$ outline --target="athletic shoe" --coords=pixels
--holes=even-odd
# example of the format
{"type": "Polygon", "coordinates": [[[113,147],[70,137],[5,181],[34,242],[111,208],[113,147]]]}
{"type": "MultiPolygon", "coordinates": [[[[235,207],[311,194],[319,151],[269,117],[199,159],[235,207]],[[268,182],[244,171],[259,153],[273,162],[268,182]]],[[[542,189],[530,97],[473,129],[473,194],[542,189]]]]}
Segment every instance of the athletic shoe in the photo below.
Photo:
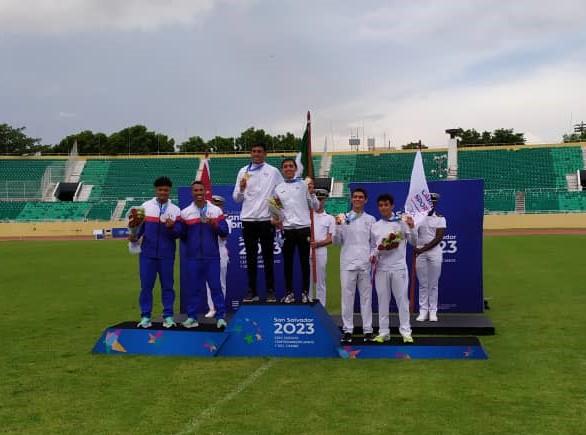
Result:
{"type": "Polygon", "coordinates": [[[401,338],[403,338],[403,343],[414,343],[414,340],[411,335],[405,335],[401,338]]]}
{"type": "Polygon", "coordinates": [[[310,300],[308,293],[303,292],[301,302],[304,303],[309,303],[311,302],[311,298],[310,300]]]}
{"type": "Polygon", "coordinates": [[[215,317],[216,312],[215,309],[211,309],[208,311],[209,312],[205,314],[205,318],[211,318],[215,317]]]}
{"type": "Polygon", "coordinates": [[[152,326],[151,319],[148,317],[142,317],[140,321],[137,325],[138,328],[149,328],[152,326]]]}
{"type": "Polygon", "coordinates": [[[218,329],[225,328],[227,325],[226,321],[223,319],[218,319],[216,325],[218,329]]]}
{"type": "Polygon", "coordinates": [[[188,317],[183,323],[182,321],[182,326],[189,329],[198,327],[199,325],[197,319],[190,317],[188,317]]]}
{"type": "Polygon", "coordinates": [[[258,302],[259,300],[259,299],[255,292],[249,291],[243,300],[243,302],[247,303],[254,302],[258,302]]]}
{"type": "Polygon", "coordinates": [[[426,321],[428,317],[428,313],[429,312],[421,310],[416,320],[417,321],[421,322],[422,321],[426,321]]]}
{"type": "Polygon", "coordinates": [[[276,298],[275,293],[273,290],[270,290],[268,291],[267,292],[266,302],[268,303],[274,303],[277,301],[276,298]]]}
{"type": "Polygon", "coordinates": [[[372,333],[365,333],[363,337],[363,341],[366,342],[373,341],[374,337],[374,334],[372,333]]]}
{"type": "Polygon", "coordinates": [[[296,302],[295,301],[295,297],[293,293],[288,293],[286,296],[281,299],[281,302],[284,303],[288,304],[296,302]]]}
{"type": "Polygon", "coordinates": [[[176,325],[172,316],[167,316],[169,317],[165,317],[162,323],[162,326],[166,328],[168,328],[175,327],[176,325]]]}
{"type": "Polygon", "coordinates": [[[438,320],[437,314],[434,312],[430,312],[429,315],[429,321],[433,322],[437,322],[438,320]]]}
{"type": "Polygon", "coordinates": [[[390,335],[388,334],[379,334],[372,340],[373,342],[380,343],[389,342],[390,340],[390,335]]]}
{"type": "Polygon", "coordinates": [[[342,337],[341,339],[341,343],[349,344],[352,343],[352,334],[348,332],[344,332],[342,337]]]}

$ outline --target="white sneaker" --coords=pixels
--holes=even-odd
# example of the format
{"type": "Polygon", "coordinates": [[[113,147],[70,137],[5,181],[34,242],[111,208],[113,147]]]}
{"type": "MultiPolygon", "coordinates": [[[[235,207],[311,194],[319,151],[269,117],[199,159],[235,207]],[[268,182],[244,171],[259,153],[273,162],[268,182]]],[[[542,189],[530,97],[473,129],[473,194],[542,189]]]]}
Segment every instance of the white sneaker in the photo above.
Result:
{"type": "Polygon", "coordinates": [[[138,328],[144,328],[146,329],[151,327],[152,326],[151,319],[148,317],[142,317],[140,321],[137,325],[138,328]]]}
{"type": "Polygon", "coordinates": [[[189,329],[198,327],[199,326],[198,321],[194,318],[188,317],[182,324],[182,326],[189,329]]]}
{"type": "Polygon", "coordinates": [[[402,335],[403,343],[407,344],[414,343],[414,340],[411,335],[402,335]]]}
{"type": "Polygon", "coordinates": [[[205,318],[211,318],[215,317],[216,312],[215,309],[210,309],[206,315],[205,313],[205,318]]]}
{"type": "Polygon", "coordinates": [[[437,314],[434,312],[430,312],[429,315],[429,321],[433,322],[437,322],[438,320],[437,314]]]}
{"type": "Polygon", "coordinates": [[[421,310],[417,318],[416,317],[416,321],[423,322],[421,321],[426,321],[428,317],[428,312],[423,310],[421,310]]]}

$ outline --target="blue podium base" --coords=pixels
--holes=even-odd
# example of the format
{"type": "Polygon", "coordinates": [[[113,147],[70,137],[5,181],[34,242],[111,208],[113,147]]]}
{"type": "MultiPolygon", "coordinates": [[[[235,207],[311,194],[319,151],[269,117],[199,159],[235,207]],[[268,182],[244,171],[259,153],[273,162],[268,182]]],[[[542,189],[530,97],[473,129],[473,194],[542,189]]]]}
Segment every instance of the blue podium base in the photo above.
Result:
{"type": "Polygon", "coordinates": [[[163,328],[160,323],[154,323],[151,329],[138,329],[135,322],[126,322],[107,328],[94,347],[93,352],[103,354],[129,354],[208,357],[276,357],[368,359],[373,358],[402,359],[488,359],[487,355],[477,337],[415,337],[415,344],[403,344],[399,337],[393,337],[390,342],[382,344],[361,341],[363,337],[356,337],[351,345],[340,345],[341,333],[334,321],[319,303],[303,304],[243,304],[230,320],[225,331],[219,330],[212,324],[202,324],[196,329],[185,329],[180,326],[168,329],[163,328]]]}
{"type": "Polygon", "coordinates": [[[91,352],[102,354],[128,354],[174,356],[186,356],[209,357],[216,356],[218,350],[227,338],[227,334],[213,325],[208,325],[194,329],[186,329],[181,327],[166,329],[159,323],[153,323],[153,327],[146,329],[136,327],[136,322],[124,322],[106,329],[91,352]]]}

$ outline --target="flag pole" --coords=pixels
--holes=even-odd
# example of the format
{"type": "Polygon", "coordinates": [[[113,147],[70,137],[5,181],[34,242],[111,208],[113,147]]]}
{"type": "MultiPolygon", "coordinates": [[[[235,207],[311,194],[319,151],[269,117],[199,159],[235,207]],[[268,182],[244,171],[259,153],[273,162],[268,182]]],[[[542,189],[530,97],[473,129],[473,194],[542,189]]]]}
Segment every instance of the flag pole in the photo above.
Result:
{"type": "MultiPolygon", "coordinates": [[[[316,294],[317,278],[316,249],[314,244],[315,240],[314,231],[315,231],[314,218],[314,212],[313,208],[310,208],[310,242],[312,243],[311,250],[311,261],[312,281],[311,286],[312,290],[311,294],[316,294]]],[[[313,180],[314,177],[312,155],[311,144],[311,123],[310,110],[307,113],[308,147],[308,151],[307,154],[308,160],[307,164],[308,168],[307,173],[313,180]]]]}
{"type": "MultiPolygon", "coordinates": [[[[416,254],[415,252],[416,246],[414,246],[412,254],[412,260],[410,273],[409,302],[410,313],[413,314],[415,310],[415,292],[416,270],[416,254]]],[[[420,140],[419,142],[418,152],[421,152],[422,147],[420,140]]]]}

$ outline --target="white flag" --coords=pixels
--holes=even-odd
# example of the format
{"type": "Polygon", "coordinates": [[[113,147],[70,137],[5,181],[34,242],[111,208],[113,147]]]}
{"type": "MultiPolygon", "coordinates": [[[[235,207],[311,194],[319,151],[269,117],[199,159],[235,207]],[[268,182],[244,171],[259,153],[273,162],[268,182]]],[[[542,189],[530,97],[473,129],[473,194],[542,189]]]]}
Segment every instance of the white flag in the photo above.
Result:
{"type": "Polygon", "coordinates": [[[411,176],[409,191],[404,208],[406,213],[413,215],[418,221],[417,217],[428,213],[433,207],[425,175],[421,152],[417,151],[415,158],[411,176]]]}

